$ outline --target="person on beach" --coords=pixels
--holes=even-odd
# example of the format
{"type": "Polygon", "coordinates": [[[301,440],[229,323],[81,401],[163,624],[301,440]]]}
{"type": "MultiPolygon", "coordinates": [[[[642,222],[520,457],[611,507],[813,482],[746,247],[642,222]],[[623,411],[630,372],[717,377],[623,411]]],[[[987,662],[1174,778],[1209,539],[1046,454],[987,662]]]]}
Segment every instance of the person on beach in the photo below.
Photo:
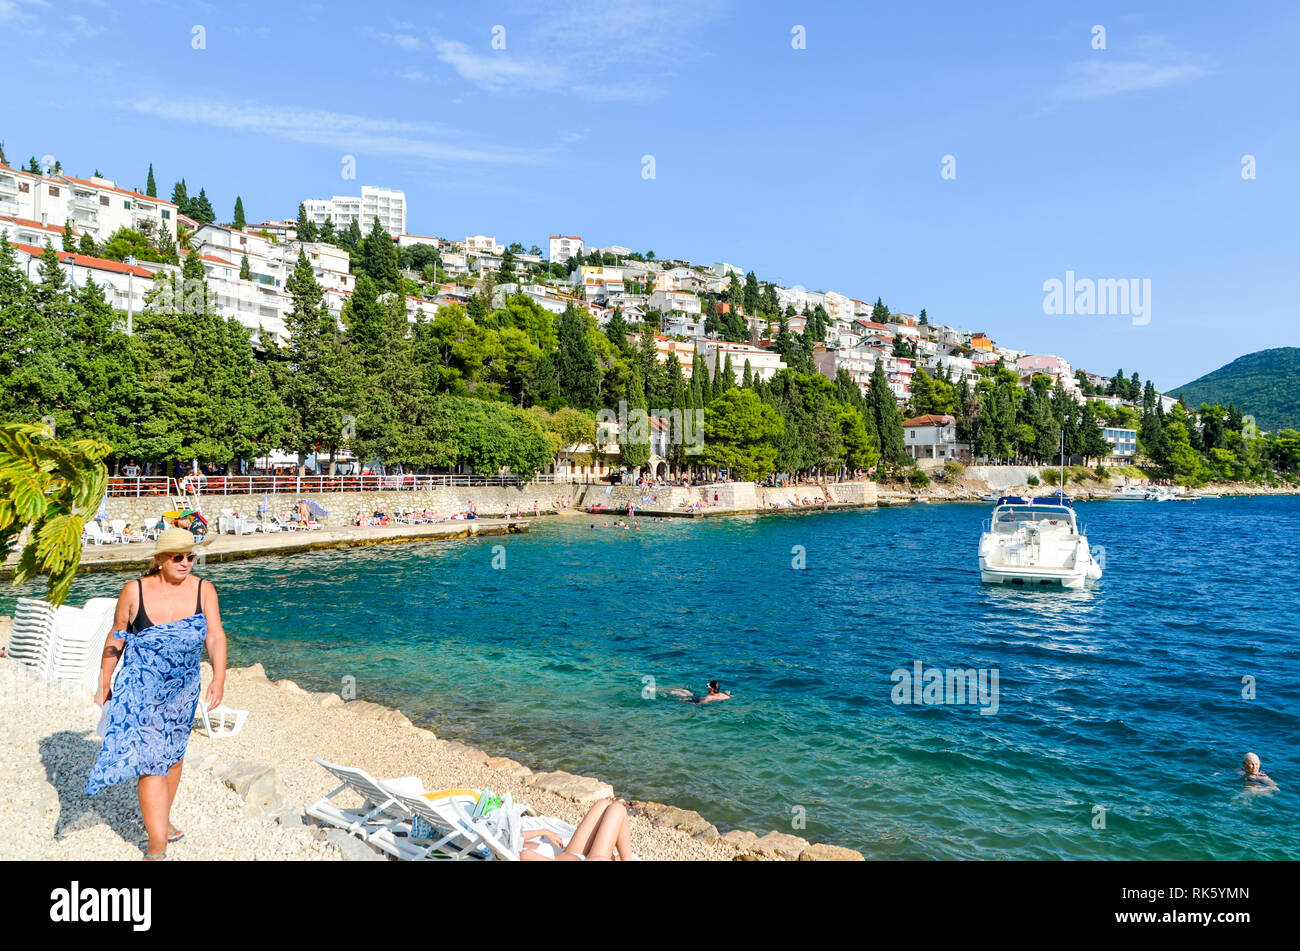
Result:
{"type": "Polygon", "coordinates": [[[91,797],[106,787],[135,775],[140,811],[149,837],[145,860],[165,859],[167,843],[179,840],[184,834],[170,823],[170,813],[179,785],[184,757],[200,694],[200,658],[206,644],[214,675],[204,702],[208,710],[219,705],[223,698],[227,645],[215,587],[190,573],[199,543],[190,532],[170,527],[159,536],[152,555],[152,565],[141,578],[124,585],[118,599],[113,628],[105,644],[95,702],[106,709],[102,746],[84,790],[91,797]],[[114,672],[121,661],[121,669],[114,683],[114,672]]]}
{"type": "Polygon", "coordinates": [[[528,830],[523,833],[524,840],[519,859],[525,861],[551,860],[564,861],[578,861],[582,860],[605,861],[614,860],[616,850],[619,860],[633,860],[629,831],[629,819],[625,801],[621,800],[602,800],[595,803],[583,819],[566,845],[557,834],[549,830],[528,830]]]}
{"type": "Polygon", "coordinates": [[[1262,789],[1275,790],[1280,789],[1274,780],[1262,771],[1260,758],[1254,752],[1248,752],[1243,759],[1242,774],[1247,782],[1253,786],[1262,789]]]}

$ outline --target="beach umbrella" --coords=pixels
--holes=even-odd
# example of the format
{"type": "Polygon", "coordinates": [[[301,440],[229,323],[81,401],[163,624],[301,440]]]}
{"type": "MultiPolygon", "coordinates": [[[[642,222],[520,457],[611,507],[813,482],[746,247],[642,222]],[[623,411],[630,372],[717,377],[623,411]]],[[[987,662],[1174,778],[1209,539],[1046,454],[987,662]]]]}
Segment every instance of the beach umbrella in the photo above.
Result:
{"type": "Polygon", "coordinates": [[[259,514],[265,514],[269,512],[269,494],[265,491],[263,502],[259,508],[259,514]]]}
{"type": "Polygon", "coordinates": [[[107,502],[107,493],[102,497],[94,520],[99,521],[106,521],[108,517],[107,502]]]}
{"type": "Polygon", "coordinates": [[[301,505],[305,503],[310,513],[317,516],[325,516],[329,514],[328,510],[324,508],[321,504],[312,500],[299,500],[301,505]]]}

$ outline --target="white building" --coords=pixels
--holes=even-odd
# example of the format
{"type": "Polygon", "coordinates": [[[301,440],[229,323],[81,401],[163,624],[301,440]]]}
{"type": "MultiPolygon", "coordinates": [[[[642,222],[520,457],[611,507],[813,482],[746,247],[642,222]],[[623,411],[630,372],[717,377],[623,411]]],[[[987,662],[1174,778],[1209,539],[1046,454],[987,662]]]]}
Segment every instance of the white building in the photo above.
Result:
{"type": "Polygon", "coordinates": [[[581,251],[583,247],[581,236],[550,235],[549,240],[549,253],[548,257],[551,262],[562,263],[566,262],[573,256],[581,251]]]}
{"type": "Polygon", "coordinates": [[[506,248],[498,242],[494,236],[478,235],[465,237],[464,248],[467,255],[485,255],[500,256],[506,248]]]}
{"type": "Polygon", "coordinates": [[[725,367],[728,356],[730,358],[736,383],[742,383],[745,363],[748,361],[754,379],[767,381],[786,366],[778,352],[766,350],[747,344],[701,339],[696,341],[696,345],[709,371],[711,380],[716,364],[725,367]]]}
{"type": "Polygon", "coordinates": [[[176,206],[171,202],[116,187],[114,181],[100,177],[84,179],[56,173],[41,175],[0,166],[0,214],[23,219],[47,226],[69,224],[76,235],[89,234],[98,242],[104,242],[116,231],[123,227],[141,231],[151,230],[156,234],[165,228],[174,240],[176,236],[176,206]]]}
{"type": "Polygon", "coordinates": [[[971,461],[970,444],[957,441],[955,417],[948,415],[928,414],[903,421],[904,444],[910,456],[919,463],[941,463],[951,460],[971,461]]]}
{"type": "Polygon", "coordinates": [[[305,199],[303,205],[307,218],[319,227],[327,220],[331,221],[336,232],[348,229],[352,221],[356,221],[364,234],[368,234],[375,218],[379,219],[381,228],[395,238],[406,232],[406,199],[403,191],[371,186],[362,186],[361,196],[335,196],[329,199],[305,199]]]}
{"type": "Polygon", "coordinates": [[[734,273],[743,281],[745,277],[745,272],[740,268],[725,262],[715,262],[712,267],[714,274],[720,277],[727,278],[730,274],[734,273]]]}
{"type": "Polygon", "coordinates": [[[693,294],[682,291],[669,291],[655,290],[649,297],[649,305],[651,309],[656,309],[663,313],[678,311],[689,314],[701,314],[701,307],[699,298],[693,294]]]}
{"type": "Polygon", "coordinates": [[[606,300],[613,295],[621,295],[625,292],[622,269],[615,267],[584,265],[574,271],[569,282],[577,289],[581,289],[588,300],[606,300]]]}
{"type": "Polygon", "coordinates": [[[612,254],[618,257],[627,257],[632,253],[631,249],[623,246],[614,245],[605,247],[599,249],[602,254],[612,254]]]}
{"type": "MultiPolygon", "coordinates": [[[[143,308],[145,295],[153,285],[154,272],[141,266],[59,250],[59,244],[53,243],[68,282],[77,287],[84,287],[91,279],[103,289],[106,300],[113,309],[132,315],[140,313],[143,308]]],[[[14,246],[16,263],[33,282],[39,281],[38,271],[44,246],[15,242],[11,233],[10,240],[14,246]]],[[[173,266],[153,264],[154,269],[177,271],[173,266]]],[[[4,221],[0,221],[0,231],[7,230],[4,221]]]]}
{"type": "Polygon", "coordinates": [[[397,243],[399,247],[411,247],[422,244],[434,246],[436,248],[440,246],[440,242],[438,238],[430,236],[403,234],[397,235],[397,243]]]}
{"type": "Polygon", "coordinates": [[[851,322],[855,315],[853,300],[845,295],[832,291],[827,291],[824,296],[824,307],[829,317],[834,321],[842,321],[851,322]]]}

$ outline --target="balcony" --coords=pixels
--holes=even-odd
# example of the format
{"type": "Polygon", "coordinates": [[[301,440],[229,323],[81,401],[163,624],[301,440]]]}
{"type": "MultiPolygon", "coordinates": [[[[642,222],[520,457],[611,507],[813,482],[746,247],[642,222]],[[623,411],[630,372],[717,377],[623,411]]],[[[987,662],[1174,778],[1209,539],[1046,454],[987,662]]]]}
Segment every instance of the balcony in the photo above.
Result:
{"type": "Polygon", "coordinates": [[[89,210],[97,210],[100,205],[95,194],[89,193],[74,192],[68,200],[68,207],[89,210]]]}
{"type": "Polygon", "coordinates": [[[18,183],[16,178],[12,175],[0,173],[0,196],[11,195],[18,195],[18,183]]]}

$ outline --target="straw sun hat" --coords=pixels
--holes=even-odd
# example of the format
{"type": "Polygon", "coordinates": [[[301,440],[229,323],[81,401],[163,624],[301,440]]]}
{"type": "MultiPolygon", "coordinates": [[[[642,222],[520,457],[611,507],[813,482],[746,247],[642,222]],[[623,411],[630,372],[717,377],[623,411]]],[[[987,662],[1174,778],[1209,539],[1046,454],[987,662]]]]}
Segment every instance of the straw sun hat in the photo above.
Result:
{"type": "Polygon", "coordinates": [[[207,536],[198,539],[187,529],[175,527],[169,527],[160,534],[150,557],[162,554],[166,554],[188,552],[207,542],[207,536]]]}

